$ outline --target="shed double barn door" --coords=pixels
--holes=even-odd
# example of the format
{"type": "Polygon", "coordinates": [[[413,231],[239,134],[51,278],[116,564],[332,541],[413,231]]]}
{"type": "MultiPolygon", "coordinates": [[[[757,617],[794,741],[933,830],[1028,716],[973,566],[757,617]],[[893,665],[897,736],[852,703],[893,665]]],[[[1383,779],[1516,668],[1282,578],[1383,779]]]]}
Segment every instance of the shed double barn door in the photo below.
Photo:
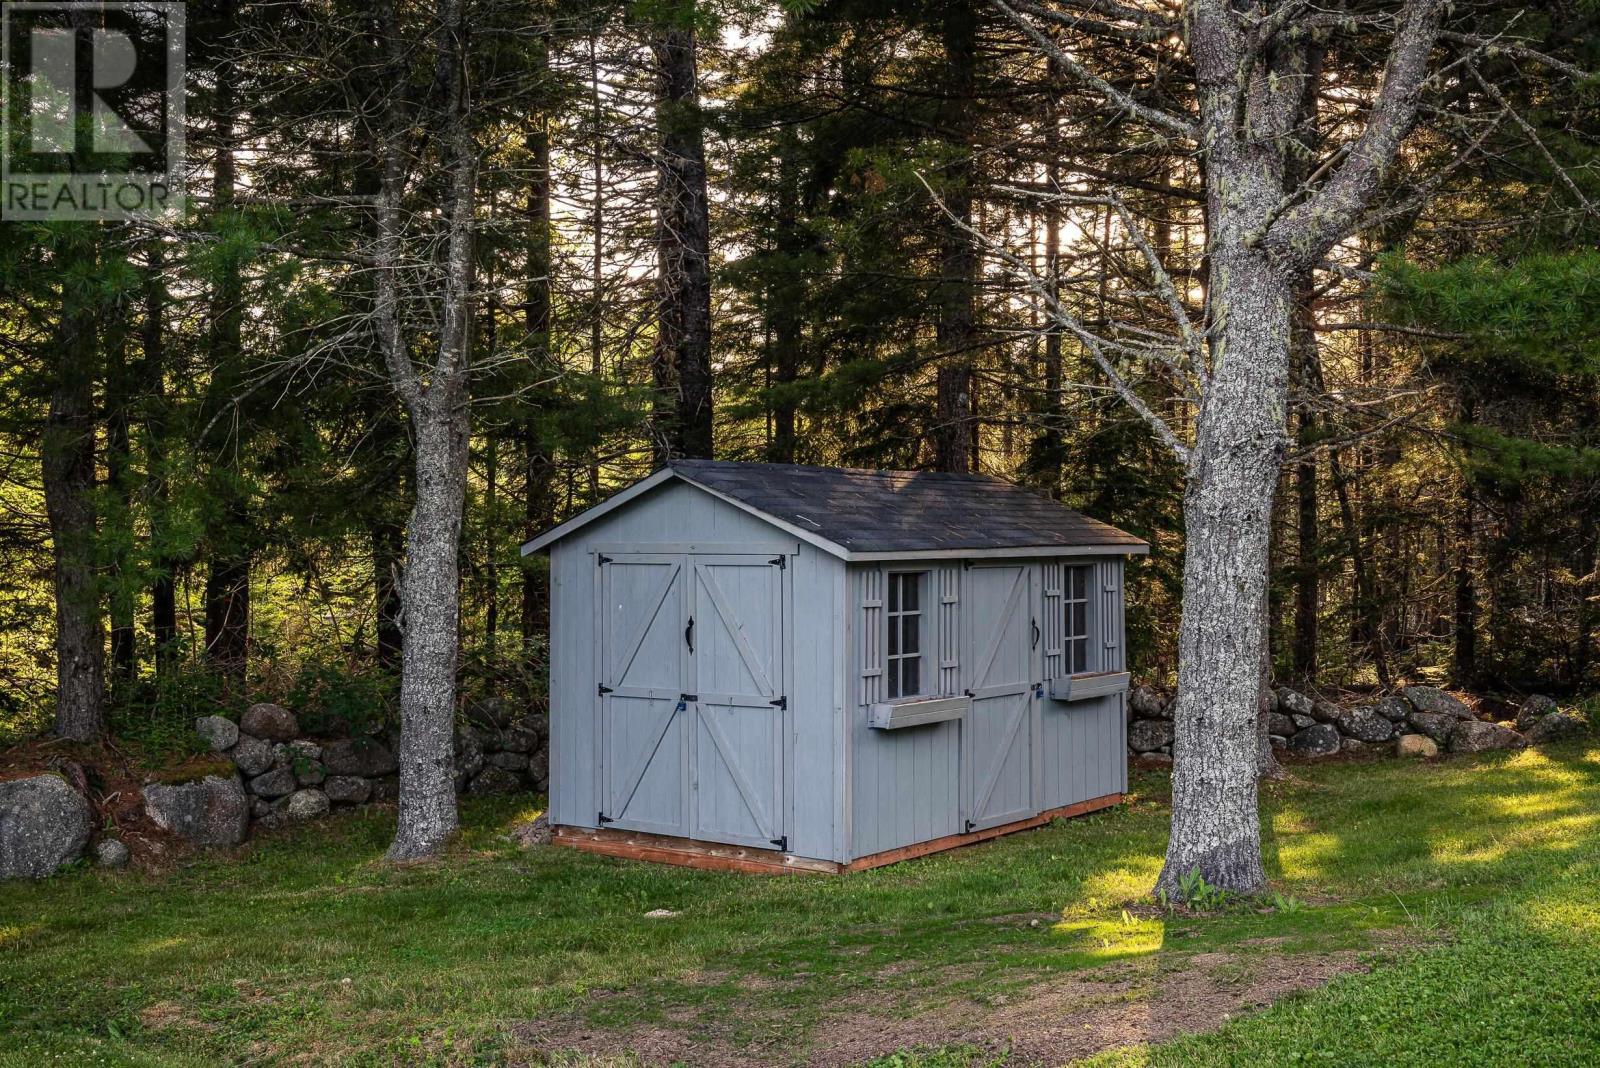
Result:
{"type": "Polygon", "coordinates": [[[600,669],[598,739],[601,767],[602,826],[769,848],[784,845],[784,569],[770,554],[617,554],[601,558],[597,613],[600,669]]]}

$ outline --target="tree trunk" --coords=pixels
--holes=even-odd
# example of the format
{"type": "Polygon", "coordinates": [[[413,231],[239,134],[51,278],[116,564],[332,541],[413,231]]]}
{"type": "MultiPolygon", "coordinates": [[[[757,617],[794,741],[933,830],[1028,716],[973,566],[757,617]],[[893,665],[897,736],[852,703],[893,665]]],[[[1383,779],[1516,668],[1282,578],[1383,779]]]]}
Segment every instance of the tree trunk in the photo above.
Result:
{"type": "Polygon", "coordinates": [[[169,671],[176,649],[177,627],[176,576],[181,563],[169,545],[165,525],[169,518],[170,496],[166,466],[166,436],[168,432],[165,387],[165,361],[164,326],[167,295],[163,281],[163,254],[160,239],[150,242],[145,274],[144,309],[141,337],[142,378],[145,384],[147,416],[145,430],[152,578],[150,620],[157,674],[169,671]]]}
{"type": "Polygon", "coordinates": [[[655,431],[658,461],[678,457],[711,458],[713,445],[712,375],[710,356],[709,204],[698,83],[694,0],[677,0],[652,31],[651,45],[657,67],[657,120],[660,136],[657,197],[658,321],[652,361],[659,425],[655,431]]]}
{"type": "Polygon", "coordinates": [[[941,27],[946,69],[944,91],[947,111],[942,134],[959,158],[949,166],[944,201],[951,218],[944,220],[941,229],[936,342],[940,353],[936,376],[936,404],[934,434],[935,467],[942,472],[967,473],[976,470],[973,387],[976,331],[976,299],[977,253],[965,229],[972,221],[975,166],[972,160],[975,106],[973,98],[977,57],[977,19],[972,3],[955,0],[948,7],[941,27]]]}
{"type": "Polygon", "coordinates": [[[104,326],[102,346],[105,354],[106,524],[112,531],[109,602],[111,661],[115,686],[131,681],[137,672],[135,614],[133,503],[134,491],[131,452],[130,408],[134,389],[127,357],[128,325],[126,308],[120,305],[109,310],[109,322],[104,326]]]}
{"type": "MultiPolygon", "coordinates": [[[[56,621],[55,643],[57,686],[54,731],[61,737],[84,742],[97,741],[104,732],[104,624],[95,573],[96,516],[94,502],[96,468],[94,410],[94,312],[68,282],[58,327],[52,396],[42,444],[42,473],[47,516],[51,535],[56,621]]],[[[66,240],[88,244],[90,239],[75,235],[66,240]]]]}
{"type": "MultiPolygon", "coordinates": [[[[1239,229],[1236,221],[1220,226],[1224,236],[1214,245],[1209,281],[1220,334],[1212,376],[1197,423],[1186,488],[1184,594],[1179,633],[1179,683],[1175,714],[1172,831],[1158,887],[1175,893],[1180,878],[1197,869],[1209,885],[1249,894],[1266,885],[1260,847],[1257,787],[1261,649],[1265,638],[1266,585],[1272,504],[1283,447],[1292,286],[1284,273],[1262,253],[1230,240],[1239,229]]],[[[1279,195],[1274,181],[1267,186],[1270,206],[1279,195]]]]}
{"type": "Polygon", "coordinates": [[[1318,667],[1319,622],[1321,606],[1317,482],[1317,462],[1310,450],[1315,442],[1316,416],[1308,401],[1316,378],[1313,371],[1317,357],[1317,341],[1312,307],[1313,285],[1309,276],[1296,287],[1292,343],[1300,401],[1297,407],[1297,447],[1306,453],[1296,466],[1296,505],[1297,551],[1296,588],[1292,662],[1295,679],[1308,686],[1315,686],[1318,667]]]}
{"type": "MultiPolygon", "coordinates": [[[[241,468],[246,423],[236,407],[243,380],[241,341],[243,298],[239,263],[225,257],[210,293],[209,336],[213,430],[207,442],[211,467],[208,489],[213,509],[206,537],[212,558],[204,595],[206,648],[209,661],[237,688],[244,684],[248,662],[253,529],[241,468]]],[[[216,145],[213,179],[213,213],[223,226],[228,226],[235,195],[234,139],[237,108],[234,97],[235,66],[225,51],[217,65],[213,120],[216,145]]],[[[218,7],[219,40],[234,24],[233,2],[227,0],[218,7]]]]}
{"type": "Polygon", "coordinates": [[[1469,476],[1464,474],[1461,495],[1457,505],[1455,521],[1454,570],[1454,640],[1452,670],[1453,679],[1458,686],[1467,687],[1472,685],[1477,675],[1477,588],[1473,567],[1474,533],[1473,502],[1469,476]]]}
{"type": "MultiPolygon", "coordinates": [[[[528,194],[527,289],[525,295],[525,328],[532,375],[537,381],[555,370],[550,351],[552,277],[550,140],[546,117],[536,117],[526,141],[532,172],[528,194]]],[[[554,459],[543,440],[539,420],[531,418],[523,424],[524,468],[524,537],[530,540],[554,520],[553,481],[556,473],[554,459]]],[[[524,658],[532,658],[538,635],[548,630],[547,571],[539,560],[524,557],[521,561],[520,606],[520,638],[524,658]]],[[[548,71],[548,50],[541,50],[541,71],[548,71]]],[[[594,358],[598,364],[598,332],[591,338],[596,347],[594,358]]]]}
{"type": "Polygon", "coordinates": [[[401,693],[401,724],[399,813],[396,837],[386,855],[393,861],[436,856],[459,827],[454,784],[454,739],[455,687],[459,645],[459,553],[468,456],[467,409],[464,402],[442,409],[425,402],[412,417],[416,451],[416,500],[409,522],[403,594],[405,629],[401,693]]]}

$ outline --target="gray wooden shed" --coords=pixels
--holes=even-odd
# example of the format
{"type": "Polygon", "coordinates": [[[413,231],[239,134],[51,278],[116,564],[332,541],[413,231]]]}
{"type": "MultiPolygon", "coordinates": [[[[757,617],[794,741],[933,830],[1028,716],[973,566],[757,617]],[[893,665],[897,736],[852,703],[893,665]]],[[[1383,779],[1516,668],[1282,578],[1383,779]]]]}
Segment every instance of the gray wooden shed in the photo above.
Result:
{"type": "Polygon", "coordinates": [[[551,821],[557,842],[599,852],[735,870],[845,870],[887,863],[1115,804],[1126,785],[1123,565],[1126,556],[1149,551],[1142,540],[993,477],[684,460],[663,469],[522,546],[524,554],[549,550],[551,574],[551,821]]]}

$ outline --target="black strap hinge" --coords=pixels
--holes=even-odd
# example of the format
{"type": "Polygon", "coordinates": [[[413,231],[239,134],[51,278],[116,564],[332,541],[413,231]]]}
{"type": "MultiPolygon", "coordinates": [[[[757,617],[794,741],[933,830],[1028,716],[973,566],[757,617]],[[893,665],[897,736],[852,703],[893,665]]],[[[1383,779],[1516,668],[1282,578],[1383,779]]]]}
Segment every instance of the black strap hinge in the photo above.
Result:
{"type": "Polygon", "coordinates": [[[597,813],[597,824],[603,825],[615,822],[613,819],[606,816],[602,813],[597,813]]]}
{"type": "Polygon", "coordinates": [[[965,832],[970,833],[974,830],[975,822],[969,819],[965,821],[965,832]]]}
{"type": "Polygon", "coordinates": [[[698,694],[680,693],[680,702],[689,702],[698,701],[698,694]]]}
{"type": "Polygon", "coordinates": [[[783,710],[787,710],[787,696],[782,696],[769,702],[771,705],[783,710]]]}
{"type": "Polygon", "coordinates": [[[786,569],[786,556],[780,555],[768,561],[770,564],[778,566],[781,569],[786,569]]]}
{"type": "Polygon", "coordinates": [[[613,689],[602,684],[597,684],[597,691],[598,695],[602,696],[613,692],[613,689]]]}
{"type": "Polygon", "coordinates": [[[613,557],[603,554],[596,554],[597,566],[602,566],[613,561],[613,557]]]}
{"type": "Polygon", "coordinates": [[[787,835],[770,840],[771,844],[777,847],[780,851],[787,852],[789,848],[787,835]]]}

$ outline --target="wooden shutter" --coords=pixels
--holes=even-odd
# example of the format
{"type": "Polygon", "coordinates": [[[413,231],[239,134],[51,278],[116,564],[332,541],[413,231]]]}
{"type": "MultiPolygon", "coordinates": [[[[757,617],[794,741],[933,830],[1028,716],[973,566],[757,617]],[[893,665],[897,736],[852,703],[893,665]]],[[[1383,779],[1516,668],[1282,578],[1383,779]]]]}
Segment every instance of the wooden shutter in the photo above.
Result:
{"type": "Polygon", "coordinates": [[[859,635],[857,641],[860,670],[860,705],[869,705],[884,699],[884,622],[883,618],[885,573],[879,567],[865,567],[857,572],[857,596],[859,623],[859,635]]]}
{"type": "Polygon", "coordinates": [[[1101,636],[1102,652],[1098,671],[1125,671],[1125,652],[1123,648],[1123,607],[1122,588],[1123,562],[1121,558],[1108,558],[1096,562],[1093,577],[1099,596],[1098,607],[1098,628],[1101,636]]]}
{"type": "Polygon", "coordinates": [[[960,596],[961,566],[954,564],[940,565],[935,575],[938,591],[938,600],[939,694],[951,696],[961,693],[959,652],[961,640],[960,625],[960,596]]]}
{"type": "Polygon", "coordinates": [[[1040,623],[1042,635],[1044,672],[1043,679],[1063,678],[1071,673],[1064,664],[1064,635],[1065,625],[1063,595],[1065,568],[1061,561],[1046,561],[1043,566],[1042,609],[1043,617],[1040,623]]]}

